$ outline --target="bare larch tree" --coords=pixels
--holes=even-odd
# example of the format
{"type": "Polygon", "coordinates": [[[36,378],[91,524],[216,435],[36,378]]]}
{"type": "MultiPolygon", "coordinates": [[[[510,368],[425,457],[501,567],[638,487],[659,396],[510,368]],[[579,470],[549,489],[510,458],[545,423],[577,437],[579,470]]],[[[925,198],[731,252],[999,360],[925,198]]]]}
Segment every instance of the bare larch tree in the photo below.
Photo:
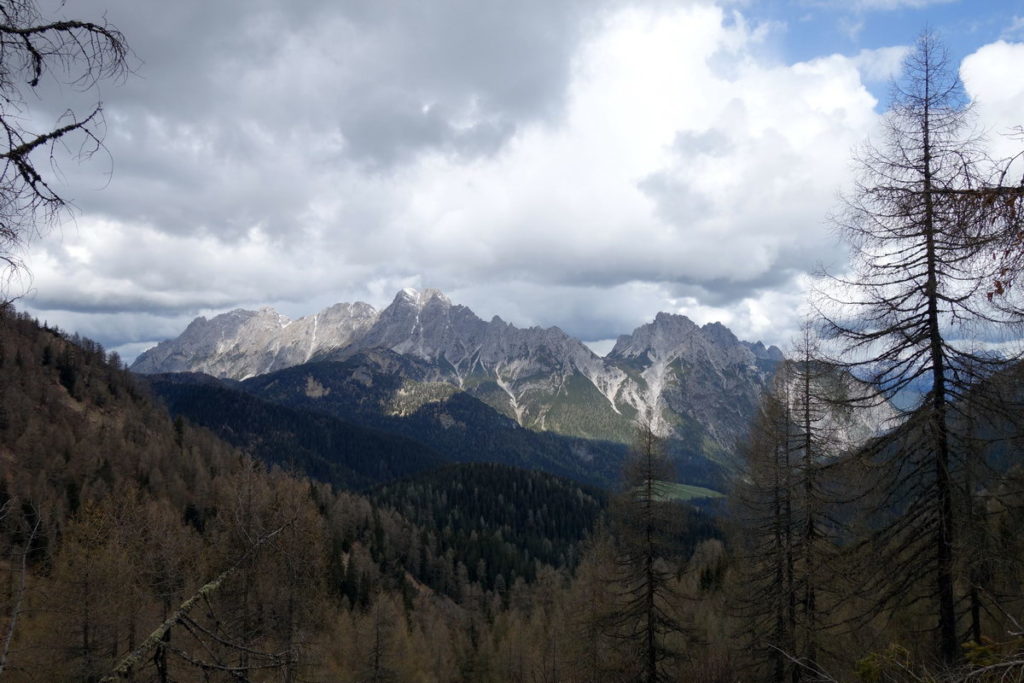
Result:
{"type": "Polygon", "coordinates": [[[832,600],[822,599],[835,592],[837,580],[833,573],[837,534],[842,533],[842,524],[834,517],[834,509],[851,495],[835,482],[840,479],[851,456],[846,440],[836,433],[843,401],[857,382],[819,357],[812,325],[807,323],[795,347],[795,358],[782,363],[761,399],[759,410],[743,448],[744,462],[734,481],[732,494],[742,577],[737,604],[746,631],[744,635],[761,660],[770,662],[774,681],[798,680],[815,671],[825,650],[823,634],[834,624],[828,623],[832,600]]]}
{"type": "Polygon", "coordinates": [[[836,221],[852,253],[851,274],[829,277],[820,302],[828,334],[840,343],[837,359],[876,388],[875,401],[889,400],[909,390],[921,390],[922,397],[907,425],[875,454],[893,466],[885,507],[902,513],[872,541],[891,552],[883,566],[889,586],[879,594],[879,602],[933,600],[939,658],[948,663],[959,657],[954,531],[958,526],[954,501],[967,450],[958,447],[951,423],[971,390],[1009,360],[980,350],[971,340],[981,331],[990,331],[1014,322],[1012,315],[996,310],[986,296],[993,280],[993,249],[998,249],[1000,217],[986,212],[992,196],[999,196],[998,173],[982,152],[979,140],[970,133],[970,106],[943,47],[931,33],[923,33],[905,61],[901,79],[894,84],[891,108],[884,119],[884,139],[858,154],[859,180],[836,221]]]}
{"type": "Polygon", "coordinates": [[[102,148],[104,125],[102,106],[99,101],[83,111],[50,101],[46,80],[87,93],[97,93],[99,81],[122,78],[129,72],[128,49],[124,36],[115,28],[105,23],[43,17],[34,0],[0,0],[0,274],[7,282],[22,266],[20,252],[27,240],[56,219],[68,206],[67,200],[51,183],[40,163],[55,164],[60,154],[80,158],[88,157],[102,148]],[[47,105],[64,110],[49,127],[35,127],[47,105]]]}

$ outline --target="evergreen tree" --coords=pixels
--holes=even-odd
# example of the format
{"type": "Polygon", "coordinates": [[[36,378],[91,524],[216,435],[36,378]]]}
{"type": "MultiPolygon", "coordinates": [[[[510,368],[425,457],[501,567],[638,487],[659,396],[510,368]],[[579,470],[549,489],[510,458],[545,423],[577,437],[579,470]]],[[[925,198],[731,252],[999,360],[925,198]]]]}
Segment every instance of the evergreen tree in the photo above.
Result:
{"type": "Polygon", "coordinates": [[[674,478],[672,467],[664,452],[660,438],[655,434],[650,422],[643,421],[638,424],[636,438],[631,456],[625,464],[623,475],[625,489],[613,511],[617,527],[616,583],[620,600],[612,620],[614,635],[626,643],[635,657],[637,679],[646,683],[669,680],[665,669],[666,660],[678,655],[666,644],[666,635],[683,629],[676,616],[675,596],[672,586],[674,573],[666,560],[671,554],[675,510],[665,502],[666,487],[674,478]]]}
{"type": "Polygon", "coordinates": [[[861,496],[852,473],[857,463],[857,436],[844,435],[843,427],[852,421],[850,401],[870,394],[870,389],[829,362],[822,360],[812,326],[808,321],[794,350],[794,358],[781,364],[763,398],[744,451],[744,464],[733,484],[733,507],[742,586],[738,602],[746,638],[761,660],[769,663],[774,681],[799,680],[839,654],[826,647],[825,633],[837,623],[831,609],[846,587],[838,567],[838,541],[850,535],[842,523],[844,503],[861,496]]]}

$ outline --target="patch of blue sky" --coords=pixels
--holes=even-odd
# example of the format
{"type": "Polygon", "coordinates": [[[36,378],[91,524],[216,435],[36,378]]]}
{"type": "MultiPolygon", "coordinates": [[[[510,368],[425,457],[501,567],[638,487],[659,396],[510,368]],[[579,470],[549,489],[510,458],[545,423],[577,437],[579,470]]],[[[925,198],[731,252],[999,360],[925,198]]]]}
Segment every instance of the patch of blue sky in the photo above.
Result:
{"type": "MultiPolygon", "coordinates": [[[[773,27],[767,38],[766,48],[778,59],[786,63],[794,63],[834,54],[853,57],[864,51],[912,44],[917,35],[926,29],[936,32],[949,50],[951,59],[958,62],[982,46],[999,40],[1024,41],[1024,0],[757,0],[741,5],[740,11],[749,23],[771,22],[773,27]]],[[[888,80],[866,74],[866,85],[884,108],[888,90],[888,80]]]]}

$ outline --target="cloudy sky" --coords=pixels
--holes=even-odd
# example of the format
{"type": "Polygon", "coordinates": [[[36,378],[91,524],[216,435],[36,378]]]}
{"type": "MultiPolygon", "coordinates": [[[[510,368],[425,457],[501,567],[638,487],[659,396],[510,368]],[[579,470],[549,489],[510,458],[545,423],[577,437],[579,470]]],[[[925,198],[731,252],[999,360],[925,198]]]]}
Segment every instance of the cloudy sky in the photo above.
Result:
{"type": "MultiPolygon", "coordinates": [[[[134,76],[102,86],[107,152],[85,163],[59,158],[60,188],[76,205],[75,219],[33,242],[25,257],[32,277],[20,306],[63,328],[90,336],[130,358],[156,341],[177,335],[195,315],[268,305],[296,318],[340,301],[362,300],[382,308],[401,287],[438,287],[485,318],[497,314],[518,325],[556,325],[587,341],[609,340],[651,319],[658,310],[681,312],[701,323],[720,319],[743,338],[783,344],[793,336],[810,274],[820,265],[841,270],[844,255],[827,220],[851,174],[851,151],[873,132],[907,46],[926,25],[945,39],[995,151],[1012,148],[1002,133],[1024,122],[1024,0],[251,0],[243,5],[205,0],[68,0],[57,14],[112,23],[124,32],[134,52],[134,76]]],[[[61,89],[56,100],[39,100],[36,112],[57,111],[75,94],[61,89]]]]}

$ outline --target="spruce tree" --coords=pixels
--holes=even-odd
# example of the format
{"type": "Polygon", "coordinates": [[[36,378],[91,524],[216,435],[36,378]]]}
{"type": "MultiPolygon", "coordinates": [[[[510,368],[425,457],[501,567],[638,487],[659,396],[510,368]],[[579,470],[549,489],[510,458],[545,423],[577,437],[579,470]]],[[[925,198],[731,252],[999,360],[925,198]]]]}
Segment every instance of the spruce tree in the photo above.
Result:
{"type": "Polygon", "coordinates": [[[620,601],[612,620],[614,635],[626,643],[634,658],[638,680],[648,683],[669,680],[664,666],[667,660],[677,655],[666,645],[666,635],[683,629],[675,614],[675,595],[672,587],[673,573],[666,561],[671,553],[675,511],[665,501],[666,488],[675,477],[659,438],[649,422],[643,421],[638,424],[632,452],[624,467],[624,491],[613,511],[617,525],[616,587],[620,601]]]}

